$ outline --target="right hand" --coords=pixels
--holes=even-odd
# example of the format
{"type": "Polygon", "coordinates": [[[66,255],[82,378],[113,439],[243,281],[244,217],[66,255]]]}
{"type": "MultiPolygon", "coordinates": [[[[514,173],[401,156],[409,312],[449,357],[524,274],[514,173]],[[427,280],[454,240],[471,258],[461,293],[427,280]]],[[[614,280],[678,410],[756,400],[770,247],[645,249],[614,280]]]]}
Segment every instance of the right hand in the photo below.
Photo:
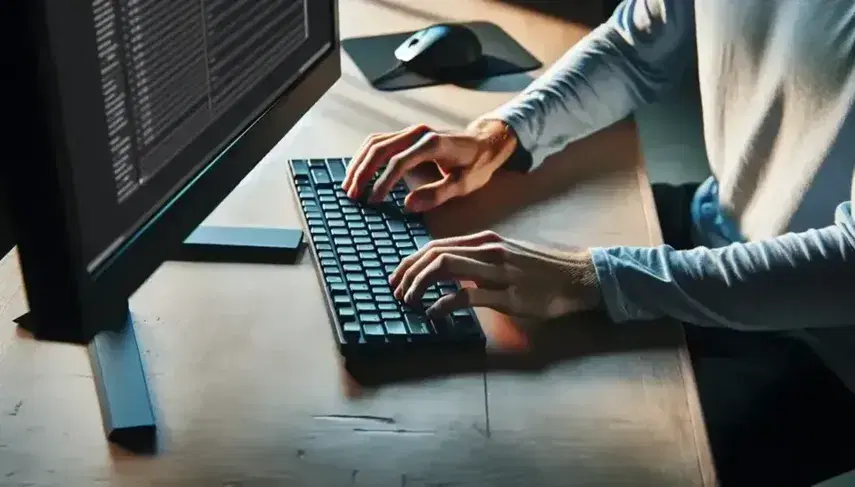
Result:
{"type": "Polygon", "coordinates": [[[381,202],[393,187],[408,171],[425,162],[432,161],[436,163],[442,176],[438,181],[414,188],[405,200],[405,208],[412,212],[424,212],[436,207],[452,198],[466,195],[484,186],[499,167],[511,156],[518,142],[515,134],[504,122],[493,120],[478,120],[462,131],[437,132],[425,125],[410,127],[398,132],[372,135],[364,143],[349,165],[342,187],[351,199],[359,199],[376,172],[386,166],[370,193],[369,203],[381,202]]]}

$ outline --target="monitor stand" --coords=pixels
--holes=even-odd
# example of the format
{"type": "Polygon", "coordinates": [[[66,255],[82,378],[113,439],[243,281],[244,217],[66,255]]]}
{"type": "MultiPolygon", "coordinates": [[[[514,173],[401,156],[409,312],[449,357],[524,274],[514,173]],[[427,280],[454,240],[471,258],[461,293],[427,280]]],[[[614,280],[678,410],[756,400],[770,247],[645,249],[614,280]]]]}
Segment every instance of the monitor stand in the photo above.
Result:
{"type": "MultiPolygon", "coordinates": [[[[129,310],[124,323],[114,331],[104,331],[97,334],[87,345],[99,402],[105,433],[110,442],[135,453],[154,453],[157,449],[157,430],[153,406],[132,315],[129,310]]],[[[296,262],[303,244],[303,231],[298,229],[288,229],[228,227],[212,227],[202,225],[185,240],[173,261],[254,263],[271,264],[290,264],[296,262]]],[[[37,324],[26,314],[16,319],[17,324],[38,339],[53,339],[40,335],[37,324]]]]}

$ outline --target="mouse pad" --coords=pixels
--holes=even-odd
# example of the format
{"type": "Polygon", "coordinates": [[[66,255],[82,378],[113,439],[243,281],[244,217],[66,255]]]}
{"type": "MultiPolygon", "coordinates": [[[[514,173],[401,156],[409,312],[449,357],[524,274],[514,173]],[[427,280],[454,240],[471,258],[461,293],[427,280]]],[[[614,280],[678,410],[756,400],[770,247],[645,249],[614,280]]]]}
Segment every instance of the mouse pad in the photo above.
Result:
{"type": "MultiPolygon", "coordinates": [[[[394,55],[395,49],[416,31],[406,32],[342,40],[342,46],[368,81],[378,90],[391,91],[422,87],[449,83],[447,79],[436,79],[401,68],[396,69],[398,62],[394,55]]],[[[481,81],[496,76],[526,72],[540,68],[543,64],[498,26],[488,22],[470,22],[460,24],[469,28],[475,33],[482,45],[485,61],[479,69],[464,73],[457,73],[453,83],[463,84],[481,81]]]]}

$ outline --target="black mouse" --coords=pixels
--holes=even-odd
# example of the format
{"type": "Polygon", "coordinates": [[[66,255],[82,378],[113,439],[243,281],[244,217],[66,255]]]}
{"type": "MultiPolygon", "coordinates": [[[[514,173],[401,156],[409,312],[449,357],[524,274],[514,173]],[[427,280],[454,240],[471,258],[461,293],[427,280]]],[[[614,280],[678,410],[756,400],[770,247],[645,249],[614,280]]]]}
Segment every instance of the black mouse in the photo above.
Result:
{"type": "Polygon", "coordinates": [[[394,52],[396,59],[407,68],[420,73],[429,74],[446,73],[463,69],[470,69],[479,65],[483,60],[483,52],[481,43],[475,33],[470,29],[462,25],[452,24],[437,24],[425,28],[415,33],[403,42],[394,52]]]}

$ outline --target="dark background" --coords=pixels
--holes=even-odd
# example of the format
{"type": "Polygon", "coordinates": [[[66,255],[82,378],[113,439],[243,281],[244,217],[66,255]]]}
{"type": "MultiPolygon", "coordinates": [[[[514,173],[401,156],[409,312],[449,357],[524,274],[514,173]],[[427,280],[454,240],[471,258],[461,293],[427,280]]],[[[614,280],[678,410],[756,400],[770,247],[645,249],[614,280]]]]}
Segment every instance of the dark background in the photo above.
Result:
{"type": "Polygon", "coordinates": [[[0,185],[0,259],[8,253],[15,244],[11,231],[6,202],[6,197],[2,183],[0,185]]]}
{"type": "Polygon", "coordinates": [[[622,0],[603,0],[599,1],[583,0],[500,0],[505,3],[515,5],[580,24],[593,28],[605,21],[622,0]]]}

